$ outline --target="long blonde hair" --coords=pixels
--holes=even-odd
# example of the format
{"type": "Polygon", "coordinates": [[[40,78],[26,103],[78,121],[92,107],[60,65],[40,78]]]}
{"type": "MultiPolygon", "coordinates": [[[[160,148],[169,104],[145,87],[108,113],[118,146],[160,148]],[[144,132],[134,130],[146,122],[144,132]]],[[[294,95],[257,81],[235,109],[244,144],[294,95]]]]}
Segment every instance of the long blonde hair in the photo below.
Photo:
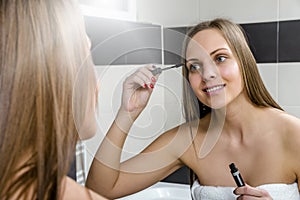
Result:
{"type": "MultiPolygon", "coordinates": [[[[273,107],[278,109],[283,110],[275,101],[269,93],[266,88],[259,73],[256,61],[249,47],[247,39],[243,30],[239,25],[234,23],[226,19],[218,18],[211,21],[202,22],[196,25],[189,30],[185,39],[183,47],[183,63],[187,64],[186,63],[185,56],[188,44],[192,39],[194,35],[203,30],[210,29],[215,29],[219,31],[223,36],[231,49],[239,65],[244,86],[247,96],[252,103],[257,106],[262,107],[273,107]]],[[[183,92],[184,114],[187,122],[190,122],[196,119],[202,118],[211,111],[211,109],[198,100],[195,96],[190,86],[188,76],[189,78],[189,73],[186,67],[183,67],[182,70],[183,75],[186,81],[183,82],[183,92]]],[[[190,183],[192,184],[195,179],[197,178],[194,172],[190,169],[190,183]]]]}
{"type": "Polygon", "coordinates": [[[85,117],[87,107],[91,106],[89,98],[96,83],[93,77],[93,65],[89,52],[83,20],[77,7],[73,0],[2,0],[0,6],[0,34],[1,39],[0,48],[0,151],[1,158],[0,167],[0,199],[10,199],[17,192],[24,197],[34,199],[57,199],[61,196],[62,179],[66,174],[74,157],[75,145],[78,139],[78,134],[75,124],[75,119],[78,125],[85,117]],[[80,84],[76,84],[76,78],[81,78],[80,84]],[[33,188],[33,195],[28,188],[33,188]]]}

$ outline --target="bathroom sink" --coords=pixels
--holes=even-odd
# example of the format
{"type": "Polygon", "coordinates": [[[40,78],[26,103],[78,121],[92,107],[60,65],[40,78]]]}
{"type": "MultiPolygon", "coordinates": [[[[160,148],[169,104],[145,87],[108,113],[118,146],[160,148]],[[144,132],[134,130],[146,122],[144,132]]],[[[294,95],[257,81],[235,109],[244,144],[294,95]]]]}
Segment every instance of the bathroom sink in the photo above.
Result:
{"type": "Polygon", "coordinates": [[[185,184],[170,183],[162,182],[158,182],[158,183],[146,189],[139,192],[119,199],[120,200],[191,200],[190,191],[190,186],[185,184]]]}

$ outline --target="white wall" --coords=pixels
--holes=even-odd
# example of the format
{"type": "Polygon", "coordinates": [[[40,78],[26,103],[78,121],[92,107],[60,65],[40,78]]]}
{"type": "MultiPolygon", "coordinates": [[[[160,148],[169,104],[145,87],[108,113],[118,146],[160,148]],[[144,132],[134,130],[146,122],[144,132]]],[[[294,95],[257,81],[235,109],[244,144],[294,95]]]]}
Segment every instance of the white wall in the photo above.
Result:
{"type": "Polygon", "coordinates": [[[169,27],[176,26],[181,26],[192,25],[198,22],[199,6],[199,0],[137,0],[137,21],[157,24],[169,27]]]}
{"type": "Polygon", "coordinates": [[[300,0],[225,0],[161,0],[137,0],[137,21],[148,22],[162,25],[166,27],[184,26],[196,24],[200,21],[210,19],[217,17],[225,17],[229,18],[237,23],[244,23],[259,22],[283,20],[287,20],[300,19],[300,0]]]}
{"type": "Polygon", "coordinates": [[[273,96],[284,109],[289,113],[300,118],[300,91],[298,87],[300,84],[300,77],[299,79],[300,71],[300,63],[282,63],[260,64],[259,67],[263,78],[266,84],[270,88],[270,91],[273,96]]]}
{"type": "Polygon", "coordinates": [[[246,23],[259,22],[272,21],[283,20],[300,19],[300,10],[299,12],[300,4],[300,0],[250,0],[228,0],[224,1],[216,0],[199,0],[200,2],[199,11],[200,15],[199,16],[201,20],[206,20],[211,19],[217,17],[225,17],[229,18],[237,23],[246,23]]]}

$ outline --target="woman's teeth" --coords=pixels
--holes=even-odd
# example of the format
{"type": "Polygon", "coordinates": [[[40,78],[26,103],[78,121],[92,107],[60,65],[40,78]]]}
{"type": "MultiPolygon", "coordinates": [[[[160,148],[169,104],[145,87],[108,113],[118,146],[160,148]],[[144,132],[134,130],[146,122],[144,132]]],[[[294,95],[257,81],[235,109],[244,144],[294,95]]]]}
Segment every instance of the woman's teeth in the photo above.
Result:
{"type": "Polygon", "coordinates": [[[225,86],[223,85],[219,85],[217,86],[205,89],[206,92],[210,93],[218,90],[223,88],[225,86]]]}

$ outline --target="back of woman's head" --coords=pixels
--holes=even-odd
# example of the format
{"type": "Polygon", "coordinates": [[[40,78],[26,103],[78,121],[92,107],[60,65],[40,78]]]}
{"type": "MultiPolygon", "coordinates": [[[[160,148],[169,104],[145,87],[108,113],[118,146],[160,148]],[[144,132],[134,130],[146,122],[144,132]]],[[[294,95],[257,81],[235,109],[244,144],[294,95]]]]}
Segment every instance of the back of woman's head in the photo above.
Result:
{"type": "MultiPolygon", "coordinates": [[[[228,44],[232,51],[240,67],[240,70],[245,90],[248,97],[252,103],[258,106],[267,107],[275,107],[281,109],[279,105],[274,101],[269,93],[266,89],[264,85],[258,70],[257,66],[256,61],[249,47],[247,39],[243,30],[240,25],[234,23],[229,20],[221,18],[219,18],[209,21],[202,22],[196,25],[189,30],[186,37],[183,48],[183,56],[184,58],[188,46],[193,37],[199,32],[203,30],[210,29],[214,29],[220,32],[228,44]]],[[[184,98],[187,96],[185,105],[189,105],[190,97],[189,97],[191,89],[186,85],[184,87],[184,98]]],[[[188,80],[188,70],[185,68],[183,68],[183,74],[188,80]]],[[[186,116],[190,112],[190,108],[185,108],[186,116]]],[[[194,116],[189,118],[195,118],[194,116]]],[[[200,114],[201,116],[201,109],[200,114]]]]}
{"type": "Polygon", "coordinates": [[[2,0],[0,4],[0,91],[0,152],[1,156],[0,169],[0,198],[5,199],[20,194],[36,199],[55,199],[59,196],[62,178],[66,173],[73,157],[75,145],[78,138],[75,121],[79,123],[85,116],[87,107],[91,105],[88,97],[96,84],[93,75],[93,65],[89,53],[88,44],[82,19],[80,13],[73,0],[2,0]],[[80,84],[75,80],[80,78],[80,84]]]}

